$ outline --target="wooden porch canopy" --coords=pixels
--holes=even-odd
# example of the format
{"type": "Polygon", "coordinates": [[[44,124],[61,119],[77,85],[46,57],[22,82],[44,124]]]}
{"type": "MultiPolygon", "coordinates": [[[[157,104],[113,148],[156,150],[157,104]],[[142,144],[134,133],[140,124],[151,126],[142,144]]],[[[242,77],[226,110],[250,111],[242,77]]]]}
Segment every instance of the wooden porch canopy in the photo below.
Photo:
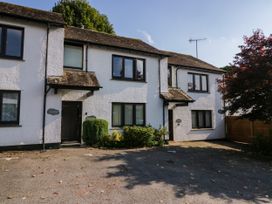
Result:
{"type": "Polygon", "coordinates": [[[194,102],[194,100],[187,94],[182,90],[179,88],[168,88],[168,92],[162,92],[160,95],[160,97],[164,99],[164,101],[169,102],[184,102],[188,103],[190,102],[194,102]]]}
{"type": "Polygon", "coordinates": [[[47,84],[50,88],[59,89],[63,89],[82,90],[87,90],[91,91],[98,90],[102,88],[99,83],[94,72],[89,72],[73,70],[64,70],[63,75],[61,76],[49,76],[47,79],[47,84]]]}

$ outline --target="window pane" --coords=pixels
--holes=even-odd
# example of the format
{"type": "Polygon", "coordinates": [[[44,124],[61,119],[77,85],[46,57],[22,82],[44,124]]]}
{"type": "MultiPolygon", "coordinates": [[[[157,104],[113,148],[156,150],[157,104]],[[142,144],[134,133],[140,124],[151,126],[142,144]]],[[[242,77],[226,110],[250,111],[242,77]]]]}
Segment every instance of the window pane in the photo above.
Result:
{"type": "Polygon", "coordinates": [[[113,104],[112,109],[112,124],[113,122],[112,126],[119,126],[123,125],[121,123],[122,112],[121,109],[122,109],[120,104],[113,104]]]}
{"type": "Polygon", "coordinates": [[[205,111],[205,116],[206,128],[211,128],[212,127],[211,118],[211,111],[205,111]]]}
{"type": "Polygon", "coordinates": [[[131,78],[132,80],[133,76],[133,60],[131,59],[125,59],[125,78],[131,78]]]}
{"type": "Polygon", "coordinates": [[[123,58],[114,56],[113,59],[113,76],[116,77],[121,77],[123,72],[122,63],[122,59],[123,58]]]}
{"type": "Polygon", "coordinates": [[[133,105],[131,104],[127,104],[127,106],[126,104],[124,108],[125,114],[124,112],[125,117],[124,122],[125,125],[132,125],[133,123],[133,105]]]}
{"type": "Polygon", "coordinates": [[[171,86],[172,86],[172,77],[171,74],[172,76],[171,71],[171,67],[168,67],[168,85],[171,86]]]}
{"type": "Polygon", "coordinates": [[[65,45],[64,48],[64,67],[82,68],[82,59],[83,55],[82,48],[81,46],[67,45],[65,45]]]}
{"type": "Polygon", "coordinates": [[[1,117],[1,121],[6,122],[8,122],[17,121],[18,111],[18,100],[19,96],[18,93],[3,93],[2,112],[1,117]]]}
{"type": "Polygon", "coordinates": [[[6,49],[6,50],[5,54],[9,56],[19,57],[21,56],[22,38],[22,30],[20,30],[8,28],[7,31],[6,49]]]}
{"type": "Polygon", "coordinates": [[[136,125],[144,125],[144,105],[136,105],[136,125]]]}
{"type": "Polygon", "coordinates": [[[192,74],[188,74],[188,90],[193,90],[193,75],[192,74]]]}
{"type": "Polygon", "coordinates": [[[207,76],[203,76],[202,74],[201,78],[202,76],[202,91],[207,91],[207,76]]]}
{"type": "Polygon", "coordinates": [[[195,85],[194,83],[195,87],[195,90],[200,90],[200,77],[202,76],[198,75],[195,75],[195,85]]]}
{"type": "Polygon", "coordinates": [[[200,111],[198,111],[198,128],[204,128],[205,127],[204,124],[204,118],[205,120],[204,113],[206,112],[200,111]]]}
{"type": "Polygon", "coordinates": [[[136,65],[137,69],[136,72],[136,76],[137,80],[144,80],[144,61],[142,60],[136,60],[136,65]]]}
{"type": "Polygon", "coordinates": [[[197,128],[197,115],[196,111],[192,111],[192,128],[197,128]]]}

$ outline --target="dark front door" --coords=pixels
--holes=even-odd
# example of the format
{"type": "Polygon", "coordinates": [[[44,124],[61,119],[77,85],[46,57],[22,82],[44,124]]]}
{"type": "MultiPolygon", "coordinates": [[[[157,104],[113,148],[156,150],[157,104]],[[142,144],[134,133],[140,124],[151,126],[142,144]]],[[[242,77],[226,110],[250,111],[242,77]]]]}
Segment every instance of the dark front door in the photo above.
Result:
{"type": "Polygon", "coordinates": [[[81,102],[73,101],[63,101],[62,104],[62,115],[61,138],[62,142],[67,142],[71,141],[80,142],[81,140],[81,133],[82,113],[82,104],[81,102]]]}
{"type": "Polygon", "coordinates": [[[168,119],[169,133],[169,140],[173,141],[174,137],[173,139],[173,110],[168,110],[168,119]]]}

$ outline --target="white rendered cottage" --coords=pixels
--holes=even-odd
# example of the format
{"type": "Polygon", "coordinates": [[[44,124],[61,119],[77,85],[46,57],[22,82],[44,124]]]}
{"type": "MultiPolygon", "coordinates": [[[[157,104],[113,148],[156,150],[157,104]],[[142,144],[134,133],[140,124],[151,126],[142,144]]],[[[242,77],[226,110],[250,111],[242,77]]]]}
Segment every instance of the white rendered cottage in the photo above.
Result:
{"type": "MultiPolygon", "coordinates": [[[[191,67],[181,62],[175,64],[170,62],[178,58],[175,54],[159,50],[137,39],[127,38],[66,26],[61,15],[54,13],[0,2],[0,36],[1,40],[0,49],[0,148],[29,147],[54,146],[58,147],[61,143],[72,142],[82,143],[82,123],[88,115],[108,120],[110,130],[121,130],[124,125],[145,125],[149,124],[156,128],[162,126],[169,127],[169,140],[186,140],[215,139],[224,137],[224,116],[217,113],[222,107],[222,101],[216,89],[216,78],[221,77],[222,72],[217,67],[212,70],[206,69],[204,65],[191,67]],[[204,89],[204,76],[207,76],[207,83],[208,89],[201,93],[189,92],[188,83],[198,92],[198,83],[203,83],[200,87],[204,89]],[[171,87],[168,87],[168,70],[171,75],[171,87]],[[201,117],[205,118],[205,126],[202,126],[201,117]],[[200,77],[203,82],[198,82],[198,73],[200,77]],[[193,79],[192,84],[189,76],[193,79]]],[[[196,63],[198,59],[192,58],[192,63],[196,63]]]]}

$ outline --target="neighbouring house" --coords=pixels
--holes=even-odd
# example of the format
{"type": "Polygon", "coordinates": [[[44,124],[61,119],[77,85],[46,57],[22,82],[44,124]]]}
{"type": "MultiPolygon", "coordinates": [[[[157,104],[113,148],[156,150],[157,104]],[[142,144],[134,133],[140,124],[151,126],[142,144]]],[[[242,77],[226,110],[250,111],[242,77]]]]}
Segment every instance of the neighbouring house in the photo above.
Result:
{"type": "Polygon", "coordinates": [[[220,95],[217,91],[216,79],[222,76],[222,70],[190,56],[159,50],[137,39],[123,37],[66,26],[60,14],[0,2],[0,147],[7,148],[22,146],[54,146],[58,147],[61,143],[72,142],[82,143],[82,123],[86,117],[93,116],[104,119],[108,121],[110,130],[121,130],[124,125],[151,125],[156,128],[165,127],[169,128],[169,140],[190,140],[217,139],[224,137],[224,116],[217,112],[224,106],[220,95]]]}
{"type": "Polygon", "coordinates": [[[221,78],[224,72],[223,70],[189,55],[165,51],[165,54],[172,55],[168,59],[168,86],[169,84],[168,92],[162,92],[161,96],[165,101],[168,111],[169,139],[177,141],[199,140],[216,139],[225,138],[225,127],[224,116],[222,112],[224,105],[221,94],[218,91],[217,79],[221,78]]]}

